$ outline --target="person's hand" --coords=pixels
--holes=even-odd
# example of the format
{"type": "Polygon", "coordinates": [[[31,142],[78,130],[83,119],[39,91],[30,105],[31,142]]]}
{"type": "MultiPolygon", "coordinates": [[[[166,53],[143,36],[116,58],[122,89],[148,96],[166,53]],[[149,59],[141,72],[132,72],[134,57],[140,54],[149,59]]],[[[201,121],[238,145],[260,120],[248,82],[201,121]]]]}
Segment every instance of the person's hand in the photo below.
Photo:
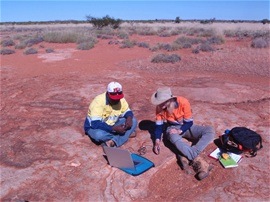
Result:
{"type": "Polygon", "coordinates": [[[160,151],[160,141],[161,140],[157,139],[156,138],[155,143],[153,148],[153,152],[157,155],[159,155],[160,151]]]}
{"type": "Polygon", "coordinates": [[[126,132],[125,127],[125,125],[123,124],[121,125],[115,125],[112,127],[113,131],[117,132],[115,133],[124,134],[126,132]]]}
{"type": "Polygon", "coordinates": [[[126,118],[125,125],[125,130],[127,130],[131,128],[132,126],[132,117],[130,116],[126,118]]]}
{"type": "Polygon", "coordinates": [[[181,129],[173,128],[171,129],[170,129],[169,133],[170,135],[175,134],[176,134],[180,135],[182,132],[182,130],[181,129]]]}

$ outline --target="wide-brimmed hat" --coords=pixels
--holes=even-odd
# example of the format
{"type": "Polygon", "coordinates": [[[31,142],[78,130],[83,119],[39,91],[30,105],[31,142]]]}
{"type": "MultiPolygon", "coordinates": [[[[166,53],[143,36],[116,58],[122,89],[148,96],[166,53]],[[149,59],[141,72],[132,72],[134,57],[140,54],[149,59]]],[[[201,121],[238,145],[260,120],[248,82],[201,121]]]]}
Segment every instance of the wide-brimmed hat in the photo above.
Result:
{"type": "Polygon", "coordinates": [[[119,100],[123,98],[124,96],[123,92],[122,91],[122,85],[120,83],[116,82],[110,82],[108,85],[107,90],[109,98],[113,100],[119,100]]]}
{"type": "Polygon", "coordinates": [[[151,96],[151,103],[155,105],[158,105],[172,98],[175,98],[175,96],[173,96],[170,88],[168,87],[160,87],[162,88],[158,88],[156,92],[151,96]]]}

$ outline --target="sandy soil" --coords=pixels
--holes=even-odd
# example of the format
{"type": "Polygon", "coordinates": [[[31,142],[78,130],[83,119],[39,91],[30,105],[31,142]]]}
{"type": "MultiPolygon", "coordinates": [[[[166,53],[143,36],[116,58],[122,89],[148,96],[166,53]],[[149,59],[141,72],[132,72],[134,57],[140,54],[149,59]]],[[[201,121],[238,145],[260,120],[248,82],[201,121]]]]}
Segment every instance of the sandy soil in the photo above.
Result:
{"type": "MultiPolygon", "coordinates": [[[[118,45],[108,45],[109,40],[100,40],[93,49],[86,51],[76,50],[76,44],[50,44],[44,43],[37,45],[39,53],[34,55],[24,55],[22,50],[16,50],[16,54],[1,56],[1,189],[0,193],[1,201],[199,201],[270,201],[269,174],[269,100],[269,49],[256,49],[250,48],[251,39],[240,40],[227,38],[225,44],[217,46],[217,51],[197,54],[191,53],[191,48],[172,52],[181,55],[181,62],[173,64],[151,64],[151,59],[156,53],[144,48],[139,47],[120,49],[118,45]],[[244,157],[237,168],[225,169],[216,161],[208,157],[209,153],[216,148],[215,142],[211,143],[202,154],[208,162],[215,165],[209,177],[202,181],[197,181],[193,175],[184,173],[177,164],[175,156],[169,148],[162,144],[160,156],[154,156],[148,128],[154,120],[154,109],[149,100],[153,92],[160,86],[170,86],[175,95],[180,95],[189,99],[193,109],[195,123],[214,126],[217,139],[225,129],[237,126],[246,126],[262,134],[264,147],[254,159],[244,157]],[[130,176],[115,168],[111,168],[104,159],[101,147],[94,144],[83,132],[83,122],[90,102],[96,95],[105,91],[108,83],[114,80],[119,81],[123,86],[125,95],[139,122],[136,138],[131,139],[122,147],[136,153],[143,144],[147,149],[145,156],[155,162],[155,167],[137,177],[130,176]],[[46,54],[45,48],[54,48],[55,52],[46,54]]],[[[154,44],[158,42],[172,42],[175,37],[133,36],[134,39],[154,44]]]]}

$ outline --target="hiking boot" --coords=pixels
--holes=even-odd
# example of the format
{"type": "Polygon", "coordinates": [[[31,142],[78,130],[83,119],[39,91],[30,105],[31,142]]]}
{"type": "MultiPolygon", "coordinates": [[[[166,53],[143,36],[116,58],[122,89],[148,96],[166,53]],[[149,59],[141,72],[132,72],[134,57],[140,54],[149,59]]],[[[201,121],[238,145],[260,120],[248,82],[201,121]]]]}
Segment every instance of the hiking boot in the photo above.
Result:
{"type": "Polygon", "coordinates": [[[189,162],[188,159],[187,159],[184,157],[178,154],[177,157],[177,161],[179,165],[182,170],[187,170],[189,166],[189,162]]]}
{"type": "Polygon", "coordinates": [[[211,171],[213,167],[213,165],[209,165],[205,160],[198,156],[199,157],[197,157],[193,160],[192,165],[193,168],[196,173],[196,177],[198,180],[202,180],[207,177],[209,176],[210,169],[211,171]]]}
{"type": "Polygon", "coordinates": [[[178,154],[177,157],[177,162],[181,169],[187,174],[194,174],[194,172],[191,167],[190,165],[191,165],[190,161],[185,157],[178,154]]]}

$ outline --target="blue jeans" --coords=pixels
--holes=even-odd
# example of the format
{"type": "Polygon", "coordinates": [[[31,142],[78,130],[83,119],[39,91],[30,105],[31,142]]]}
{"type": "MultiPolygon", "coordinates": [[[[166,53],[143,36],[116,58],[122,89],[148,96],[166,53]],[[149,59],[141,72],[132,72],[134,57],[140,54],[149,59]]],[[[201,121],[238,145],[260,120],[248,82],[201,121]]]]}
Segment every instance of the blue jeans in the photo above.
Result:
{"type": "MultiPolygon", "coordinates": [[[[214,129],[210,126],[204,126],[194,125],[190,128],[191,132],[188,130],[182,135],[175,134],[171,134],[171,135],[167,133],[167,136],[169,140],[181,153],[184,156],[188,159],[192,161],[193,160],[205,149],[210,142],[214,140],[215,133],[214,129]],[[192,142],[192,145],[183,142],[182,138],[184,138],[192,142]]],[[[170,128],[170,126],[169,126],[167,130],[170,128]]],[[[176,126],[171,126],[171,127],[175,127],[176,126]]]]}
{"type": "MultiPolygon", "coordinates": [[[[130,135],[134,132],[137,126],[137,121],[135,117],[133,117],[132,121],[132,125],[131,129],[127,130],[124,134],[118,134],[113,132],[109,132],[99,129],[94,129],[90,128],[87,132],[88,135],[97,142],[105,142],[109,140],[113,140],[114,141],[116,146],[119,147],[124,144],[128,140],[130,135]]],[[[121,118],[114,124],[116,125],[120,125],[125,123],[126,119],[125,118],[121,118]]]]}

